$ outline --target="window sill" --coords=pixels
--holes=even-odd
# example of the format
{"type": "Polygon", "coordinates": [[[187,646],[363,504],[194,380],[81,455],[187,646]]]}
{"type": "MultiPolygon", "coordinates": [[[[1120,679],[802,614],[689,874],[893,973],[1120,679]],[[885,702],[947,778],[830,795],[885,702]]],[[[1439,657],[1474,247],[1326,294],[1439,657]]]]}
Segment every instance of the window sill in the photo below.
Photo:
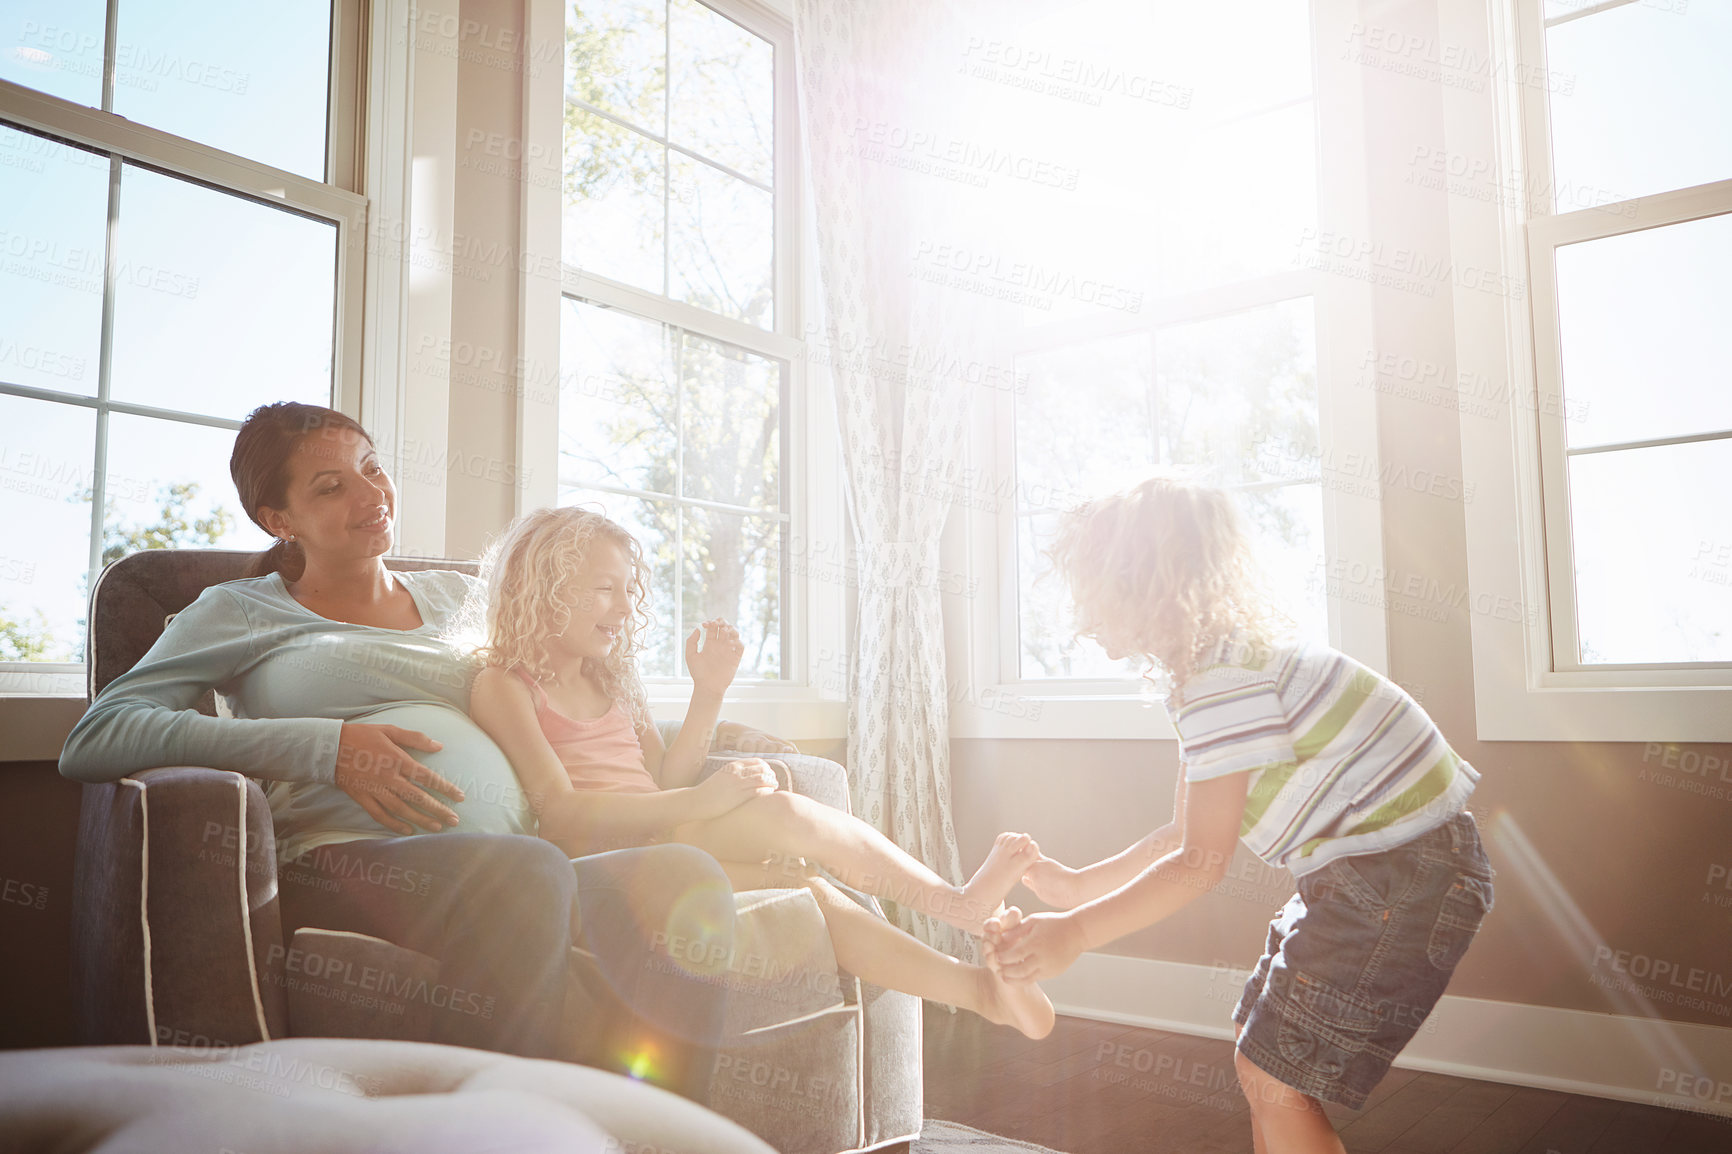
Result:
{"type": "Polygon", "coordinates": [[[0,761],[57,761],[67,736],[86,710],[88,702],[81,689],[76,695],[61,695],[10,693],[0,695],[0,732],[5,735],[0,744],[0,761]]]}
{"type": "Polygon", "coordinates": [[[991,686],[961,700],[953,695],[950,712],[950,726],[952,739],[1178,740],[1163,705],[1134,695],[1029,694],[1024,686],[991,686]]]}
{"type": "MultiPolygon", "coordinates": [[[[777,687],[749,686],[742,692],[729,694],[722,705],[720,719],[748,726],[792,742],[846,740],[849,707],[845,701],[822,698],[812,691],[795,686],[777,687]]],[[[647,687],[652,715],[656,721],[682,721],[690,702],[690,687],[654,684],[647,687]]]]}

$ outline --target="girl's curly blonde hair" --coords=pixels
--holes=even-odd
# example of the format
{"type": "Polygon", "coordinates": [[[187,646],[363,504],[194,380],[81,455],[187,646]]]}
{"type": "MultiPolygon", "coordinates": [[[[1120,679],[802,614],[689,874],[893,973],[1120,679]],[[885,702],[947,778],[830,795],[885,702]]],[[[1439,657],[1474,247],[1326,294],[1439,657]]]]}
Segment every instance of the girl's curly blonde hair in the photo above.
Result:
{"type": "Polygon", "coordinates": [[[1289,624],[1267,597],[1237,507],[1224,490],[1174,477],[1156,475],[1125,492],[1083,503],[1065,514],[1055,542],[1045,553],[1067,580],[1076,607],[1078,636],[1109,637],[1122,649],[1137,652],[1158,665],[1174,698],[1182,698],[1183,685],[1230,636],[1237,645],[1267,646],[1287,630],[1289,624]]]}
{"type": "Polygon", "coordinates": [[[585,658],[583,672],[596,678],[609,698],[621,704],[638,729],[650,724],[647,698],[636,666],[641,634],[652,621],[648,608],[648,569],[639,544],[627,530],[598,511],[576,506],[537,509],[516,519],[487,548],[479,565],[486,596],[482,641],[472,655],[481,664],[508,669],[520,668],[539,682],[554,676],[543,645],[545,639],[561,635],[569,623],[568,592],[580,574],[595,540],[611,541],[622,549],[629,563],[627,596],[630,608],[621,627],[620,638],[604,659],[585,658]]]}

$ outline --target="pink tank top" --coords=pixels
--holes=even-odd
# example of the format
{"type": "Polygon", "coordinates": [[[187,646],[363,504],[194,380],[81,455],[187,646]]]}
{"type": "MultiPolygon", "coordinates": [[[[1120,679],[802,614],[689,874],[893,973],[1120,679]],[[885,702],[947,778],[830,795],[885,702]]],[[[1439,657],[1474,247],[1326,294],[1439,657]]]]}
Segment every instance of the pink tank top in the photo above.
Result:
{"type": "Polygon", "coordinates": [[[641,745],[631,720],[617,700],[606,713],[595,719],[581,720],[570,718],[553,707],[542,686],[518,666],[513,669],[531,689],[541,730],[564,766],[575,789],[614,792],[659,792],[659,787],[645,768],[641,745]]]}

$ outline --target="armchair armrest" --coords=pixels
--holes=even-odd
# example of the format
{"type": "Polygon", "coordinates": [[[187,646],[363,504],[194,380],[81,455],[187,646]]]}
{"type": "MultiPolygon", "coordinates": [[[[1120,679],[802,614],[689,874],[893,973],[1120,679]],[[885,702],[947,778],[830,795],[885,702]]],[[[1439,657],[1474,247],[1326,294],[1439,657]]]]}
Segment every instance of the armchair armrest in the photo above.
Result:
{"type": "MultiPolygon", "coordinates": [[[[781,787],[821,802],[832,808],[851,814],[850,792],[845,768],[832,760],[812,755],[794,754],[777,756],[766,759],[776,771],[781,787]]],[[[726,764],[744,755],[727,751],[710,753],[696,780],[701,782],[726,764]]]]}
{"type": "MultiPolygon", "coordinates": [[[[845,813],[851,813],[851,796],[845,767],[829,759],[807,754],[794,754],[768,759],[777,769],[777,775],[783,788],[810,798],[845,813]]],[[[862,906],[882,916],[882,909],[876,899],[844,885],[832,877],[841,890],[862,906]]],[[[697,780],[701,781],[738,755],[724,752],[710,754],[697,780]]]]}
{"type": "Polygon", "coordinates": [[[74,889],[75,917],[72,968],[81,1040],[87,1043],[242,1044],[284,1035],[288,1019],[282,987],[266,977],[282,965],[283,941],[276,899],[277,869],[272,818],[260,786],[239,773],[198,767],[148,769],[117,781],[83,786],[74,889]]]}
{"type": "MultiPolygon", "coordinates": [[[[654,724],[662,741],[664,748],[669,747],[678,735],[683,726],[682,720],[656,720],[654,724]]],[[[715,734],[712,733],[712,741],[715,734]]]]}
{"type": "MultiPolygon", "coordinates": [[[[782,752],[766,753],[765,748],[748,748],[744,746],[731,746],[726,742],[734,740],[733,735],[724,739],[724,730],[732,725],[736,734],[742,729],[753,734],[763,732],[725,718],[719,718],[711,737],[711,747],[713,751],[736,751],[741,756],[783,756],[782,752]]],[[[670,747],[684,725],[678,721],[656,721],[655,725],[664,747],[670,747]]],[[[792,748],[792,744],[764,733],[779,746],[785,744],[789,746],[788,752],[797,752],[792,748]]]]}

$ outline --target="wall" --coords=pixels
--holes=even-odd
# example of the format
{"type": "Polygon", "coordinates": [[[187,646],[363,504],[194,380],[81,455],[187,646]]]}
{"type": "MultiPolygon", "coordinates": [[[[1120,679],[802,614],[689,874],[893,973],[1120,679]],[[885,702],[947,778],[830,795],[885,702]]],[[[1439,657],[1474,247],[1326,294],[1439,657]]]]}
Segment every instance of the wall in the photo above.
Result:
{"type": "Polygon", "coordinates": [[[454,224],[458,253],[452,284],[449,453],[445,548],[451,557],[478,557],[490,536],[516,517],[516,425],[518,272],[521,225],[520,190],[515,174],[521,165],[523,69],[561,66],[521,51],[525,6],[518,0],[463,0],[458,71],[454,224]]]}
{"type": "Polygon", "coordinates": [[[74,850],[81,786],[59,776],[53,761],[0,761],[0,1049],[69,1044],[73,1039],[73,1003],[69,980],[74,850]]]}

